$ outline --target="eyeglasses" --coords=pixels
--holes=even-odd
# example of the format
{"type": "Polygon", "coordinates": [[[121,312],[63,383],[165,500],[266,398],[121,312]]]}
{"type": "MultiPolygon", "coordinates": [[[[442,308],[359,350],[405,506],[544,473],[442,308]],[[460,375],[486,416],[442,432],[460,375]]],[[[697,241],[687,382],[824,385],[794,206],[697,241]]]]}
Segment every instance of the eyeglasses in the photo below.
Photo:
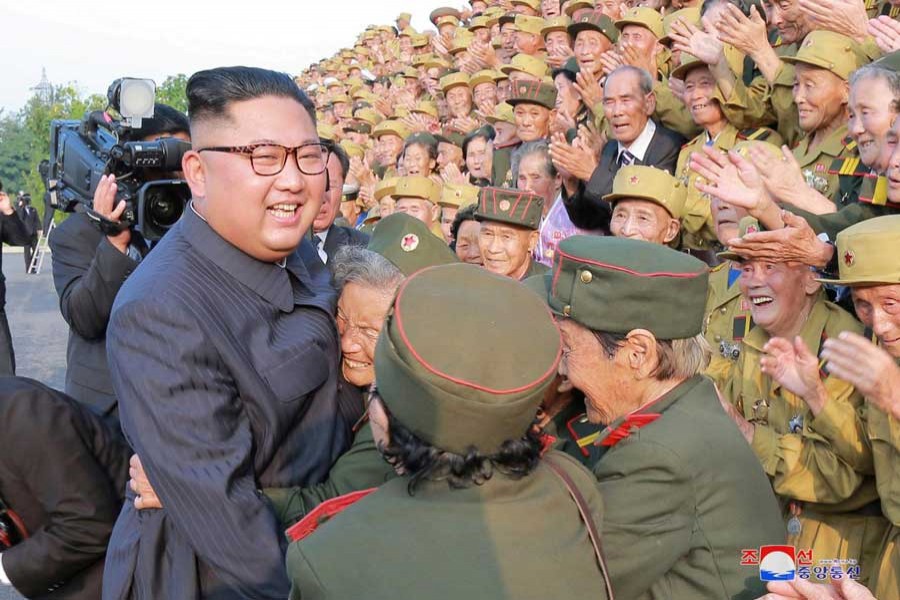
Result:
{"type": "Polygon", "coordinates": [[[240,154],[249,157],[253,171],[259,176],[273,176],[282,172],[286,163],[288,155],[294,155],[299,171],[306,175],[319,175],[326,170],[329,154],[329,149],[325,144],[315,142],[293,147],[287,147],[275,144],[255,144],[243,146],[225,147],[210,147],[198,149],[198,152],[210,151],[240,154]]]}

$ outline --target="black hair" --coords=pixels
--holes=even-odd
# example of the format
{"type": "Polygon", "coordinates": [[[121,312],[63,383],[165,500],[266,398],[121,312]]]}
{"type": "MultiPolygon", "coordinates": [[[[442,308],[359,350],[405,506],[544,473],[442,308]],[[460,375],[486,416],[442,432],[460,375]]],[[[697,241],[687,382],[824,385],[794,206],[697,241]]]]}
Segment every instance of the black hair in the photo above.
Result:
{"type": "Polygon", "coordinates": [[[485,125],[467,134],[462,144],[463,159],[466,161],[469,144],[476,139],[485,139],[485,141],[489,142],[494,140],[496,135],[494,128],[490,125],[485,125]]]}
{"type": "Polygon", "coordinates": [[[453,453],[433,446],[424,441],[398,421],[385,407],[389,426],[389,443],[379,445],[379,449],[387,462],[394,466],[401,466],[409,480],[406,488],[410,496],[414,495],[418,486],[425,481],[446,481],[450,489],[463,489],[483,484],[491,478],[497,471],[513,479],[525,478],[536,469],[540,460],[542,444],[535,427],[530,427],[520,439],[504,441],[496,452],[488,455],[481,452],[474,446],[468,446],[465,455],[453,453]]]}
{"type": "Polygon", "coordinates": [[[295,100],[305,108],[315,126],[316,120],[314,104],[287,73],[253,67],[236,66],[210,69],[196,72],[189,78],[186,88],[191,123],[202,120],[225,117],[230,103],[249,100],[266,96],[276,96],[295,100]]]}
{"type": "Polygon", "coordinates": [[[710,9],[719,4],[731,4],[737,7],[744,15],[749,17],[752,6],[756,6],[758,14],[764,19],[766,19],[766,13],[762,4],[761,0],[703,0],[700,11],[701,17],[705,16],[710,9]]]}
{"type": "Polygon", "coordinates": [[[454,241],[454,245],[459,230],[462,224],[467,221],[477,221],[475,214],[477,206],[476,204],[471,204],[459,209],[457,212],[451,225],[451,237],[454,241]]]}
{"type": "Polygon", "coordinates": [[[167,134],[190,133],[190,127],[188,117],[180,111],[168,105],[156,103],[154,107],[154,114],[152,118],[142,120],[141,127],[129,130],[127,136],[128,140],[136,141],[145,139],[162,137],[167,134]]]}
{"type": "Polygon", "coordinates": [[[336,156],[340,164],[342,173],[342,178],[346,179],[349,172],[350,160],[346,150],[341,146],[331,140],[323,139],[320,141],[328,150],[332,154],[336,156]]]}
{"type": "Polygon", "coordinates": [[[401,152],[401,156],[405,155],[408,148],[414,145],[419,145],[426,149],[428,154],[429,160],[436,160],[438,155],[438,140],[432,136],[427,136],[414,134],[405,139],[401,152]]]}

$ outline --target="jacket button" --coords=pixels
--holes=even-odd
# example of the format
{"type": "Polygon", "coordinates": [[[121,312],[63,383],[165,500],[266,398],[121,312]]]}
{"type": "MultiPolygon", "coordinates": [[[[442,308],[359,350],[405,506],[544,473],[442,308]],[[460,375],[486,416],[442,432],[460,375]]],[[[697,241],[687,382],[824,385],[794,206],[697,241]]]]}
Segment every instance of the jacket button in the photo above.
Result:
{"type": "Polygon", "coordinates": [[[591,272],[587,270],[583,270],[580,277],[582,283],[587,284],[591,283],[593,277],[591,272]]]}
{"type": "Polygon", "coordinates": [[[566,317],[570,316],[571,308],[571,306],[569,305],[565,305],[563,308],[563,313],[566,317]]]}

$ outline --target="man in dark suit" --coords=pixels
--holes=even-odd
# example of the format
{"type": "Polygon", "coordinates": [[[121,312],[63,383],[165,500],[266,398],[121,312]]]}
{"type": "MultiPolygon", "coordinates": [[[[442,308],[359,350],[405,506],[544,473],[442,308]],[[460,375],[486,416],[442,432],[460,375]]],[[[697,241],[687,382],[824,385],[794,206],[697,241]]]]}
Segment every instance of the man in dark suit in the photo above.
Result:
{"type": "Polygon", "coordinates": [[[44,599],[95,600],[100,597],[106,546],[123,500],[130,451],[120,436],[89,410],[67,396],[30,379],[6,377],[0,379],[0,433],[5,449],[0,455],[0,498],[20,519],[29,537],[0,554],[0,584],[10,584],[27,597],[44,599]]]}
{"type": "Polygon", "coordinates": [[[311,242],[303,239],[320,209],[325,187],[327,154],[316,133],[314,106],[288,75],[256,68],[234,67],[200,71],[191,77],[186,87],[194,148],[181,161],[194,198],[186,212],[123,285],[115,301],[108,330],[108,358],[122,426],[164,508],[139,512],[130,491],[109,544],[103,599],[284,599],[290,591],[284,563],[285,539],[273,508],[257,490],[268,487],[306,486],[324,481],[333,462],[349,447],[352,423],[341,417],[338,388],[340,353],[334,315],[336,294],[311,242]]]}
{"type": "MultiPolygon", "coordinates": [[[[106,352],[106,336],[110,313],[117,293],[126,279],[136,268],[149,251],[149,246],[139,233],[131,229],[107,237],[83,212],[71,215],[55,229],[49,239],[54,283],[60,299],[60,310],[69,327],[65,391],[68,395],[90,406],[105,418],[110,425],[118,428],[118,409],[110,378],[106,352]]],[[[153,118],[144,120],[141,128],[130,132],[130,139],[144,141],[174,136],[189,142],[189,124],[186,116],[173,108],[157,103],[153,118]]],[[[95,191],[92,207],[95,212],[116,221],[125,209],[124,202],[115,203],[117,185],[114,177],[103,176],[95,191]]]]}
{"type": "Polygon", "coordinates": [[[30,194],[20,192],[19,200],[17,208],[17,212],[25,227],[26,231],[29,235],[28,243],[24,245],[24,250],[23,255],[26,273],[30,273],[31,262],[38,243],[39,234],[41,230],[41,220],[35,208],[31,206],[31,198],[30,194]]]}
{"type": "MultiPolygon", "coordinates": [[[[22,246],[28,243],[29,237],[25,226],[14,209],[8,195],[2,191],[2,182],[0,182],[0,246],[4,244],[22,246]]],[[[5,309],[5,300],[6,294],[5,279],[2,273],[2,252],[0,252],[0,376],[15,375],[15,358],[13,346],[5,309]]]]}
{"type": "Polygon", "coordinates": [[[321,207],[313,223],[312,229],[313,235],[312,240],[323,263],[328,264],[340,248],[349,245],[363,247],[367,246],[369,239],[368,235],[351,227],[334,224],[336,218],[339,213],[344,183],[349,170],[349,158],[344,149],[338,144],[328,141],[324,141],[330,152],[328,160],[326,186],[321,207]]]}
{"type": "Polygon", "coordinates": [[[564,183],[562,196],[572,223],[583,229],[602,229],[608,231],[612,207],[601,198],[612,192],[613,181],[619,168],[632,164],[657,167],[674,174],[679,152],[685,141],[683,137],[650,119],[656,107],[653,83],[646,71],[626,65],[615,70],[607,77],[603,90],[604,112],[614,139],[609,140],[603,147],[598,160],[585,171],[584,164],[572,164],[578,156],[571,146],[554,142],[551,151],[556,167],[575,176],[564,183]]]}

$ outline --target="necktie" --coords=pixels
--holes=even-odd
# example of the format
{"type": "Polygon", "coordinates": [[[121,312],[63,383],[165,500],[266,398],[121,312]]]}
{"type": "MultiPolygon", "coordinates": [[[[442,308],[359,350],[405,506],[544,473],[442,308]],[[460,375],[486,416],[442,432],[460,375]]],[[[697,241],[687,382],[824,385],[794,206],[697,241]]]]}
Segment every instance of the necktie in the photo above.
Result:
{"type": "Polygon", "coordinates": [[[624,150],[621,154],[619,158],[619,162],[622,167],[628,166],[632,165],[635,161],[636,157],[627,150],[624,150]]]}
{"type": "Polygon", "coordinates": [[[317,251],[323,263],[327,264],[328,258],[327,254],[324,250],[324,240],[322,236],[316,235],[316,245],[317,251]]]}

